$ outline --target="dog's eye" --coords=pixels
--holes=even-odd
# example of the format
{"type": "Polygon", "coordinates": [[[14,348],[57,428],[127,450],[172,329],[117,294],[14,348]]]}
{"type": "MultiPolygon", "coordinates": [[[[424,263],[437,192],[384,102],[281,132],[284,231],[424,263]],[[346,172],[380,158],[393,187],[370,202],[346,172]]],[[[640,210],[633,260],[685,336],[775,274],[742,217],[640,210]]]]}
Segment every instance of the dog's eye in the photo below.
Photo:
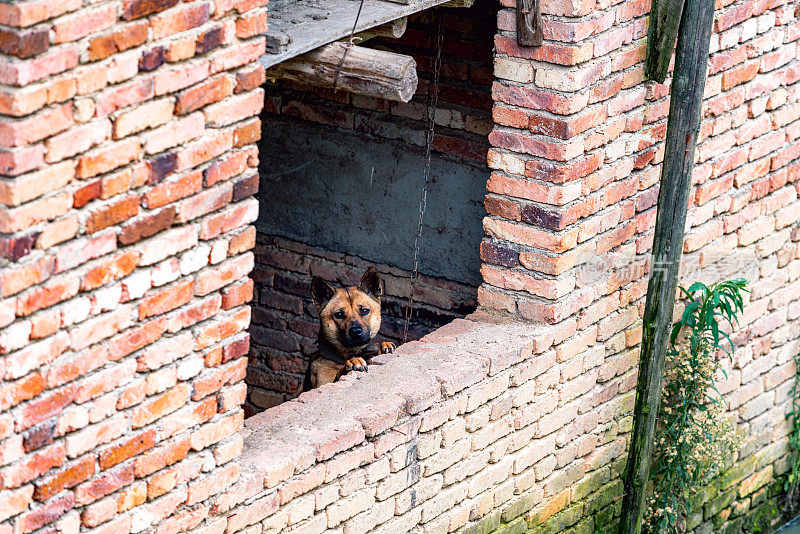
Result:
{"type": "Polygon", "coordinates": [[[360,307],[360,312],[361,316],[365,316],[369,315],[371,309],[362,307],[361,309],[360,307]]]}
{"type": "Polygon", "coordinates": [[[339,319],[343,319],[345,316],[345,312],[342,310],[338,310],[332,315],[336,318],[339,319]]]}

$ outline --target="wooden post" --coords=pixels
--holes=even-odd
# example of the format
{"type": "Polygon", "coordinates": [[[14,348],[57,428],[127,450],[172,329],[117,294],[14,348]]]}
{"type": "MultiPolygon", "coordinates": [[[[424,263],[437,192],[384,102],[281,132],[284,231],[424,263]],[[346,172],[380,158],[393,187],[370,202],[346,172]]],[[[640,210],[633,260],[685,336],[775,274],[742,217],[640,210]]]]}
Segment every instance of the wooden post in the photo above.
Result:
{"type": "Polygon", "coordinates": [[[540,0],[516,0],[516,33],[517,43],[522,46],[541,46],[543,41],[543,25],[540,0]]]}
{"type": "Polygon", "coordinates": [[[654,235],[653,249],[643,322],[643,333],[634,416],[634,423],[625,478],[625,487],[619,531],[624,534],[639,534],[650,470],[655,426],[661,400],[665,362],[673,316],[679,266],[682,252],[684,233],[697,137],[699,129],[714,10],[714,0],[686,0],[679,30],[675,66],[671,89],[671,97],[654,235]]]}
{"type": "Polygon", "coordinates": [[[286,79],[308,85],[330,88],[334,87],[334,80],[341,64],[336,89],[349,92],[396,101],[408,102],[416,92],[418,80],[415,60],[410,56],[375,49],[353,46],[348,50],[345,43],[338,42],[329,44],[276,65],[267,71],[267,79],[286,79]],[[344,62],[342,58],[346,51],[344,62]]]}

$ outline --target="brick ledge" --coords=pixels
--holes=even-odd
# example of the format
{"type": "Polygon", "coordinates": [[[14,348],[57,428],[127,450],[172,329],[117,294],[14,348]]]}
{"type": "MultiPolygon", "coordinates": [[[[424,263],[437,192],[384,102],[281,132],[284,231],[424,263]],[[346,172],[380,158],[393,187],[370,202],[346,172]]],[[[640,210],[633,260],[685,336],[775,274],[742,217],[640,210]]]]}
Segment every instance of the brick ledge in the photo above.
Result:
{"type": "Polygon", "coordinates": [[[261,477],[264,489],[272,488],[314,465],[389,431],[396,432],[416,414],[476,383],[528,358],[541,354],[553,345],[556,329],[547,326],[494,315],[479,311],[465,319],[458,319],[417,341],[403,345],[393,354],[374,358],[369,372],[348,375],[338,382],[302,394],[296,399],[262,412],[245,421],[244,448],[241,458],[242,472],[246,477],[261,477]]]}

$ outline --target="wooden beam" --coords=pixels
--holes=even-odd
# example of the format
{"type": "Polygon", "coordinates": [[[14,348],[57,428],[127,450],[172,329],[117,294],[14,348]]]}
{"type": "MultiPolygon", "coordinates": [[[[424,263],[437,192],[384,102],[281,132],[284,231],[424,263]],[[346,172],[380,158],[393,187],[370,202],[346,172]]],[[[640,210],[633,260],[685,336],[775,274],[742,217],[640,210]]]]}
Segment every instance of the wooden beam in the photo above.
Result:
{"type": "Polygon", "coordinates": [[[541,11],[541,4],[540,0],[516,0],[516,33],[517,43],[521,46],[541,46],[543,41],[543,23],[541,11]]]}
{"type": "Polygon", "coordinates": [[[401,17],[391,22],[375,27],[363,32],[359,33],[356,37],[361,39],[361,42],[376,37],[395,39],[402,37],[407,29],[407,17],[401,17]]]}
{"type": "Polygon", "coordinates": [[[650,470],[656,420],[660,408],[666,356],[672,323],[679,267],[682,252],[696,142],[699,129],[714,12],[714,2],[707,0],[686,0],[678,34],[676,59],[671,88],[671,96],[654,235],[650,274],[643,320],[643,329],[633,427],[626,472],[620,529],[621,534],[636,534],[640,532],[650,470]]]}
{"type": "Polygon", "coordinates": [[[321,47],[315,50],[288,60],[275,66],[267,71],[267,78],[289,80],[307,85],[329,88],[334,88],[334,79],[341,63],[336,89],[359,94],[396,101],[408,102],[415,94],[418,81],[415,61],[412,57],[385,51],[354,46],[347,49],[346,43],[336,42],[321,47]]]}
{"type": "Polygon", "coordinates": [[[475,0],[449,0],[449,1],[441,5],[441,7],[456,8],[471,8],[474,4],[475,0]]]}

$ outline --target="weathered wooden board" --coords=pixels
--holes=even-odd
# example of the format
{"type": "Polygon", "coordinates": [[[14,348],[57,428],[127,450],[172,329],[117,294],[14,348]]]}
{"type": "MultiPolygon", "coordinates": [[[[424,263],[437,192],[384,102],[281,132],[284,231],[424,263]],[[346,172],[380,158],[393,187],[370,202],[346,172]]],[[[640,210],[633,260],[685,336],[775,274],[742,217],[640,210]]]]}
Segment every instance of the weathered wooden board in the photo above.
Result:
{"type": "MultiPolygon", "coordinates": [[[[359,0],[271,0],[269,6],[267,41],[267,52],[260,60],[261,64],[268,68],[288,59],[350,35],[359,7],[359,0]]],[[[363,8],[356,31],[360,32],[417,12],[446,3],[450,0],[412,0],[408,5],[379,0],[365,0],[363,8]]]]}

